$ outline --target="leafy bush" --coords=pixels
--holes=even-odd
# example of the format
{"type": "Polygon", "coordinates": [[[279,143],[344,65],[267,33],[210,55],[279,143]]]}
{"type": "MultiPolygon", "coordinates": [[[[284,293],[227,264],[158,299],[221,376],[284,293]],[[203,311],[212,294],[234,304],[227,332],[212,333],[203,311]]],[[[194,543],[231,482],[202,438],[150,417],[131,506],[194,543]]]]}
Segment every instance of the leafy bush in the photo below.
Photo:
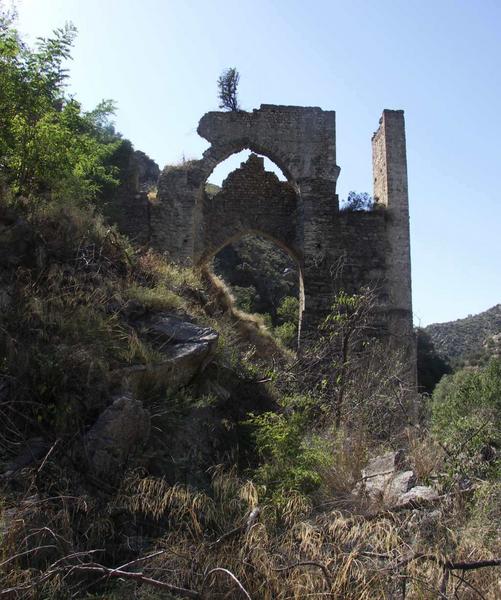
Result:
{"type": "Polygon", "coordinates": [[[350,191],[346,200],[342,201],[341,210],[346,212],[365,211],[371,211],[374,207],[374,200],[372,196],[365,192],[363,193],[359,193],[352,191],[350,191]]]}
{"type": "Polygon", "coordinates": [[[257,450],[264,463],[256,471],[256,480],[266,488],[266,496],[279,505],[287,501],[287,496],[292,492],[308,494],[317,489],[321,482],[320,467],[329,464],[329,453],[325,441],[311,433],[311,424],[314,405],[314,400],[307,397],[295,397],[282,400],[282,413],[268,412],[253,417],[247,422],[255,427],[254,434],[257,450]]]}
{"type": "Polygon", "coordinates": [[[484,369],[474,370],[465,369],[443,378],[436,388],[432,400],[432,430],[437,439],[447,448],[450,466],[455,473],[464,475],[479,474],[483,473],[499,464],[499,459],[495,459],[496,450],[501,444],[501,359],[494,357],[484,369]]]}
{"type": "Polygon", "coordinates": [[[289,322],[297,324],[299,317],[299,301],[297,297],[291,296],[286,296],[282,301],[280,305],[277,310],[277,316],[284,322],[289,322]]]}
{"type": "Polygon", "coordinates": [[[286,322],[274,329],[274,334],[279,341],[285,346],[289,348],[293,348],[297,346],[297,340],[298,334],[297,325],[292,322],[286,322]]]}

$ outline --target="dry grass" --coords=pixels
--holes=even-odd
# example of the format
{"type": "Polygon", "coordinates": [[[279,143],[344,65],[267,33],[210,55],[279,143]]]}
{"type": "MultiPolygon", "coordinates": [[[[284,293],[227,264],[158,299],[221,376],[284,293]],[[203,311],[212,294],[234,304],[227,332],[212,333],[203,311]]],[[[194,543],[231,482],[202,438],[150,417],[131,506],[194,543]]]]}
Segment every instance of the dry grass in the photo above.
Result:
{"type": "Polygon", "coordinates": [[[210,271],[205,269],[200,274],[211,295],[211,306],[207,307],[208,311],[225,315],[234,331],[235,342],[241,345],[254,348],[261,360],[289,360],[293,357],[293,353],[282,345],[272,336],[260,315],[246,313],[236,308],[235,301],[230,290],[223,280],[210,271]]]}
{"type": "MultiPolygon", "coordinates": [[[[245,598],[233,579],[225,573],[231,573],[254,600],[282,600],[316,598],[358,600],[403,598],[404,586],[406,600],[439,599],[443,573],[440,562],[444,556],[467,560],[491,558],[500,549],[494,526],[486,529],[486,509],[499,511],[498,489],[490,488],[479,497],[480,508],[470,518],[464,505],[454,499],[431,515],[417,512],[369,520],[336,510],[315,511],[304,497],[291,493],[287,504],[280,509],[270,505],[261,505],[260,518],[246,530],[245,525],[249,513],[260,504],[260,490],[249,480],[240,480],[234,472],[214,468],[211,489],[203,492],[179,485],[169,486],[164,480],[144,476],[137,472],[130,473],[112,501],[99,509],[83,501],[56,499],[42,503],[29,502],[20,508],[2,542],[3,557],[1,586],[28,586],[26,593],[10,596],[28,598],[84,598],[87,591],[97,590],[92,584],[96,579],[83,578],[76,570],[72,577],[53,576],[34,589],[28,587],[47,570],[47,566],[77,550],[71,544],[75,509],[88,516],[88,542],[114,536],[113,514],[119,513],[132,525],[148,518],[166,532],[149,547],[150,560],[141,561],[141,572],[149,578],[196,591],[204,590],[204,599],[245,598]],[[49,546],[44,550],[11,561],[14,543],[17,552],[37,546],[49,546]],[[42,509],[45,516],[45,529],[37,525],[42,509]],[[479,539],[480,530],[487,538],[479,539]],[[432,518],[436,524],[423,522],[432,518]]],[[[461,600],[483,597],[490,600],[499,598],[498,574],[494,568],[464,573],[452,572],[448,590],[461,600]]],[[[143,600],[164,597],[149,586],[131,582],[118,583],[94,598],[128,597],[143,600]]],[[[97,560],[96,556],[82,554],[79,560],[68,558],[64,564],[88,564],[97,560]]]]}
{"type": "Polygon", "coordinates": [[[407,431],[407,445],[409,458],[413,469],[419,481],[427,481],[431,477],[436,474],[444,458],[444,450],[425,432],[420,431],[415,428],[409,428],[407,431]]]}
{"type": "MultiPolygon", "coordinates": [[[[416,514],[369,520],[335,511],[313,512],[303,497],[291,495],[289,503],[279,513],[273,506],[261,506],[261,518],[249,530],[237,529],[233,535],[224,535],[245,524],[248,513],[259,504],[260,494],[252,482],[239,480],[234,473],[215,468],[212,487],[208,494],[178,485],[169,486],[162,480],[131,473],[108,511],[119,510],[129,514],[131,519],[151,518],[160,523],[166,532],[156,543],[154,549],[159,553],[141,567],[142,573],[154,579],[193,590],[205,589],[204,599],[244,598],[235,581],[216,570],[223,569],[234,575],[253,599],[270,600],[321,598],[364,600],[401,598],[403,587],[408,600],[438,598],[443,573],[434,556],[440,561],[447,547],[427,543],[413,534],[416,514]],[[429,560],[413,560],[420,552],[433,557],[429,560]]],[[[485,599],[492,600],[498,597],[495,569],[488,572],[463,574],[468,585],[453,577],[459,599],[475,598],[470,586],[476,587],[485,599]]],[[[114,592],[139,599],[159,598],[149,586],[120,582],[114,592]]],[[[451,520],[460,518],[461,507],[454,503],[441,513],[441,536],[451,531],[451,520]]],[[[475,551],[461,543],[454,548],[455,558],[473,559],[485,556],[486,550],[477,546],[475,551]]],[[[65,589],[75,591],[83,582],[66,580],[58,583],[65,589]]]]}

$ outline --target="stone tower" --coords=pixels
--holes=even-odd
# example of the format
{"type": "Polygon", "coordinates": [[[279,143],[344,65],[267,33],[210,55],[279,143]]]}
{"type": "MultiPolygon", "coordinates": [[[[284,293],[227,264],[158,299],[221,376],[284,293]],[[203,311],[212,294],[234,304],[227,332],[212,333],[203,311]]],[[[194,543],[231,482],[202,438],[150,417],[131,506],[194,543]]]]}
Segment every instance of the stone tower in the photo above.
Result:
{"type": "Polygon", "coordinates": [[[388,245],[386,261],[386,275],[388,295],[387,305],[388,327],[393,340],[402,340],[409,354],[409,364],[415,366],[415,354],[412,315],[411,268],[410,247],[409,210],[407,168],[404,114],[402,110],[384,110],[378,128],[372,139],[374,200],[384,207],[387,216],[386,235],[388,245]]]}

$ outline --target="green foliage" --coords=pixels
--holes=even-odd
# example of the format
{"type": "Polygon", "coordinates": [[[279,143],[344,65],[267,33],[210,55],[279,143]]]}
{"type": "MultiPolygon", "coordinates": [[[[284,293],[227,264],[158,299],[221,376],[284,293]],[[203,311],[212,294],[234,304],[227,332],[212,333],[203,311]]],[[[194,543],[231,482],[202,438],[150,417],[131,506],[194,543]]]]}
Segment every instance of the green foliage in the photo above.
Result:
{"type": "Polygon", "coordinates": [[[36,49],[32,50],[22,41],[8,16],[0,12],[0,172],[14,193],[28,197],[39,195],[71,198],[76,201],[94,199],[102,186],[114,184],[115,169],[107,163],[119,144],[116,135],[111,135],[109,116],[113,114],[114,106],[110,101],[101,103],[94,111],[85,114],[77,101],[65,95],[66,71],[64,64],[69,58],[76,30],[71,24],[54,31],[52,38],[39,38],[36,49]]]}
{"type": "Polygon", "coordinates": [[[427,331],[422,328],[416,328],[417,348],[417,363],[418,383],[419,391],[431,394],[442,376],[451,372],[451,367],[436,351],[431,337],[427,331]]]}
{"type": "Polygon", "coordinates": [[[258,452],[264,463],[256,470],[256,480],[266,488],[266,496],[279,505],[286,500],[288,494],[295,492],[302,494],[308,494],[317,489],[321,482],[320,467],[325,466],[329,463],[329,454],[326,443],[310,432],[314,406],[314,400],[306,396],[282,399],[282,413],[266,412],[253,417],[247,422],[255,428],[253,433],[258,452]]]}
{"type": "Polygon", "coordinates": [[[277,310],[277,316],[284,322],[298,323],[299,318],[299,301],[297,297],[287,296],[283,298],[283,299],[277,310]]]}
{"type": "Polygon", "coordinates": [[[488,460],[489,448],[499,448],[501,444],[501,359],[494,357],[484,369],[472,370],[465,369],[443,378],[434,391],[432,401],[432,428],[434,436],[448,449],[449,467],[452,472],[462,475],[479,475],[499,467],[499,459],[488,460]]]}
{"type": "Polygon", "coordinates": [[[235,298],[235,303],[237,308],[245,312],[250,313],[254,312],[253,309],[256,298],[256,289],[252,286],[244,287],[236,285],[232,287],[232,292],[235,298]]]}
{"type": "Polygon", "coordinates": [[[293,322],[286,322],[276,327],[273,332],[276,338],[285,346],[289,348],[295,348],[297,344],[298,331],[297,324],[293,322]]]}

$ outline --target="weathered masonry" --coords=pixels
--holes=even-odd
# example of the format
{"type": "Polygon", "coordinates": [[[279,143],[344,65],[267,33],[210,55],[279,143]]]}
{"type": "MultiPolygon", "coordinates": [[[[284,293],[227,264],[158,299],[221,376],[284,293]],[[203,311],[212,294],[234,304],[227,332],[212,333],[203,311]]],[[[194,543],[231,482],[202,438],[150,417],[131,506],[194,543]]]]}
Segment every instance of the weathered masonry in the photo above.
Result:
{"type": "Polygon", "coordinates": [[[164,169],[159,180],[157,201],[150,206],[148,213],[148,236],[150,245],[164,252],[174,261],[196,265],[208,262],[223,247],[249,233],[255,233],[267,237],[289,252],[298,264],[302,286],[302,333],[311,331],[328,312],[335,296],[341,290],[352,294],[367,286],[375,290],[379,299],[382,332],[414,361],[411,294],[409,222],[404,111],[385,110],[372,140],[373,156],[375,210],[354,212],[340,210],[335,188],[340,169],[336,162],[335,113],[318,108],[263,105],[259,109],[249,112],[210,112],[203,116],[198,127],[198,133],[212,144],[201,159],[164,169]],[[264,170],[262,159],[252,154],[247,162],[228,176],[219,192],[212,198],[205,193],[207,179],[218,164],[243,149],[268,157],[283,171],[288,181],[282,182],[273,174],[264,170]]]}

